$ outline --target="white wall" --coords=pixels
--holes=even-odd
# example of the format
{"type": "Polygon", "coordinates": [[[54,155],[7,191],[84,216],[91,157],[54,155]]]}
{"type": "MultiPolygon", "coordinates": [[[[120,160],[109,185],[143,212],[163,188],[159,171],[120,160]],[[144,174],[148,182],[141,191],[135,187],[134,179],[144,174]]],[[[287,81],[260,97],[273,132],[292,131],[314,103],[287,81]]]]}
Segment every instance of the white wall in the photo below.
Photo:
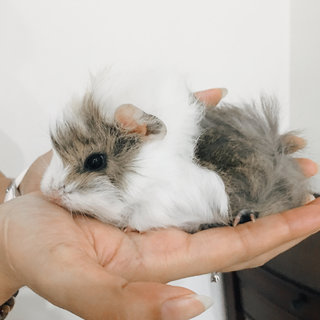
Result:
{"type": "MultiPolygon", "coordinates": [[[[320,2],[316,0],[302,1],[304,0],[293,0],[291,6],[291,24],[292,28],[291,37],[291,62],[290,66],[291,72],[291,88],[290,92],[291,108],[291,117],[290,121],[293,128],[302,128],[302,135],[308,140],[308,145],[303,155],[313,158],[320,165],[320,88],[319,90],[320,81],[320,2]]],[[[320,193],[320,175],[313,178],[313,190],[320,193]]]]}
{"type": "MultiPolygon", "coordinates": [[[[34,158],[49,149],[48,132],[48,116],[51,111],[62,107],[73,93],[84,89],[88,80],[88,73],[122,58],[139,56],[148,61],[160,61],[175,65],[186,74],[195,90],[214,86],[226,87],[230,90],[229,100],[235,100],[241,97],[255,97],[262,91],[277,93],[287,112],[289,94],[289,0],[280,1],[274,0],[228,0],[224,1],[204,0],[193,1],[171,0],[154,1],[146,0],[120,0],[116,1],[82,0],[1,0],[0,5],[0,143],[2,150],[0,168],[9,175],[15,175],[32,162],[34,158]]],[[[206,275],[196,281],[196,291],[201,294],[214,294],[216,306],[198,319],[223,319],[223,301],[218,290],[208,282],[206,275]]],[[[17,312],[24,309],[23,303],[18,302],[17,312]]],[[[49,319],[48,315],[39,315],[44,319],[49,319]]],[[[13,314],[10,319],[20,319],[13,314]]]]}

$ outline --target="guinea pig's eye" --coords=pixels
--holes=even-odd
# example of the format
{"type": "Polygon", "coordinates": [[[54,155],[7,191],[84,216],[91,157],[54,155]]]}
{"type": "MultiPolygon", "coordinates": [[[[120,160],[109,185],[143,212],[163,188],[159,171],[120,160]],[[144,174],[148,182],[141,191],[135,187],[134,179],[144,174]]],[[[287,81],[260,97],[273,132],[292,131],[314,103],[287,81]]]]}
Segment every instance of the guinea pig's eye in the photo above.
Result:
{"type": "Polygon", "coordinates": [[[107,165],[107,155],[104,153],[93,153],[87,157],[84,163],[84,169],[87,171],[99,171],[105,169],[107,165]]]}

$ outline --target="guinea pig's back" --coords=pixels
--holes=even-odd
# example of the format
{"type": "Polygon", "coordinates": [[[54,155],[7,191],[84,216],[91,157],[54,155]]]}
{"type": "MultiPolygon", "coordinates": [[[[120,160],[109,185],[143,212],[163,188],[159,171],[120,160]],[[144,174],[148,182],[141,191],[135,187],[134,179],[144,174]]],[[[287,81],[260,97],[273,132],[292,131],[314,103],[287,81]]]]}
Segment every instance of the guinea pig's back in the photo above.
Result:
{"type": "Polygon", "coordinates": [[[196,148],[196,157],[201,165],[212,169],[218,172],[226,185],[226,190],[229,197],[231,214],[234,218],[242,209],[257,213],[261,216],[293,208],[305,203],[309,193],[307,181],[296,161],[288,153],[301,147],[296,145],[291,133],[279,134],[278,108],[272,100],[262,99],[262,106],[248,105],[240,108],[227,104],[220,107],[208,109],[201,124],[203,132],[198,141],[196,148]]]}

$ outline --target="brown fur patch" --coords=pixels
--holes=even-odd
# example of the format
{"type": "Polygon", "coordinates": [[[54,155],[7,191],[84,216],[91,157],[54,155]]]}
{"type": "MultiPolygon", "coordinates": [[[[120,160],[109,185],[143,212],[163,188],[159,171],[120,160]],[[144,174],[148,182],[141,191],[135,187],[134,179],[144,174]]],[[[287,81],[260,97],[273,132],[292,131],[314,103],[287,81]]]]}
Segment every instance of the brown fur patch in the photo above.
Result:
{"type": "Polygon", "coordinates": [[[296,152],[304,148],[305,148],[306,144],[307,144],[306,140],[292,133],[286,133],[281,136],[281,139],[282,147],[284,151],[284,153],[289,154],[295,153],[296,152]]]}
{"type": "Polygon", "coordinates": [[[54,148],[62,159],[64,166],[71,168],[71,172],[66,179],[66,183],[77,182],[81,185],[86,186],[87,182],[91,179],[93,175],[100,176],[106,175],[115,186],[123,187],[124,183],[123,179],[124,173],[134,169],[133,160],[141,146],[142,141],[139,135],[134,133],[129,133],[115,123],[108,122],[99,108],[95,104],[91,95],[87,95],[84,99],[82,105],[76,112],[74,118],[57,124],[56,131],[51,134],[51,138],[54,148]],[[87,172],[84,168],[84,163],[87,157],[93,153],[106,153],[107,157],[107,169],[96,172],[87,172]]]}

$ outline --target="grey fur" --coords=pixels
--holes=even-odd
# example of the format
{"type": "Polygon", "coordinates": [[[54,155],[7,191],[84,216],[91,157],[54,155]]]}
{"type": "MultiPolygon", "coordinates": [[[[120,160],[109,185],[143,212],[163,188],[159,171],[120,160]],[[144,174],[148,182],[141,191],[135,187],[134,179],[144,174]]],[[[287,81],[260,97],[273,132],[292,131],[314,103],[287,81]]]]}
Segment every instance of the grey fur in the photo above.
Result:
{"type": "Polygon", "coordinates": [[[309,193],[307,181],[296,161],[288,153],[298,150],[301,146],[297,145],[292,137],[293,133],[287,133],[282,136],[279,132],[278,107],[275,100],[262,97],[260,107],[254,105],[245,105],[240,108],[229,104],[224,104],[220,107],[207,109],[206,115],[201,123],[203,130],[196,147],[195,155],[200,164],[219,173],[226,186],[226,190],[230,200],[230,213],[232,218],[242,211],[254,212],[262,216],[299,206],[305,203],[309,193]]]}

